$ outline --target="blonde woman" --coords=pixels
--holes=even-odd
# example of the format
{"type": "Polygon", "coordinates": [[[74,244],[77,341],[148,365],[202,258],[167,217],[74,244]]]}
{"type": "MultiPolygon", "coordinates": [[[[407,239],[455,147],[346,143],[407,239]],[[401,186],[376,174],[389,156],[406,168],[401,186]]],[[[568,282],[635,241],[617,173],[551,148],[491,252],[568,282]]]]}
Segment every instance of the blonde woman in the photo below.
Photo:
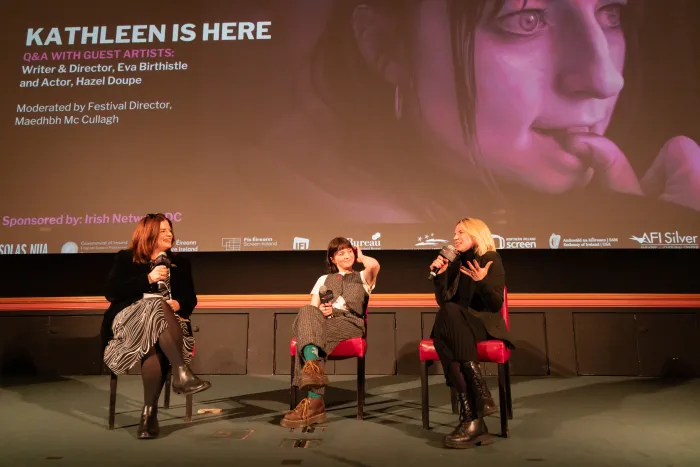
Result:
{"type": "Polygon", "coordinates": [[[489,442],[489,435],[483,417],[496,411],[494,402],[478,365],[477,346],[478,342],[491,339],[500,339],[512,348],[512,341],[500,312],[504,298],[505,272],[500,256],[497,252],[490,230],[483,221],[473,218],[464,218],[457,223],[453,237],[455,249],[461,254],[458,259],[449,264],[443,256],[438,256],[430,266],[439,271],[434,280],[436,300],[440,306],[433,329],[434,344],[444,368],[448,386],[455,388],[458,396],[460,423],[454,431],[444,439],[446,447],[465,448],[489,442]]]}

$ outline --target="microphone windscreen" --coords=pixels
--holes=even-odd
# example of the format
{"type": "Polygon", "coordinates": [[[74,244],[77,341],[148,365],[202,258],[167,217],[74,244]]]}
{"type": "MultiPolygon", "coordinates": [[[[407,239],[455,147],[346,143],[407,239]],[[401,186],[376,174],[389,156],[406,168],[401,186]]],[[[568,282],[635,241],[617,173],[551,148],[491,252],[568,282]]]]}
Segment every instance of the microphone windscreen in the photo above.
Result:
{"type": "Polygon", "coordinates": [[[170,269],[171,265],[171,262],[166,253],[165,252],[161,252],[157,257],[154,262],[154,267],[161,265],[163,265],[170,269]]]}
{"type": "Polygon", "coordinates": [[[333,291],[328,289],[325,285],[319,288],[319,295],[321,303],[329,303],[334,297],[333,291]]]}
{"type": "Polygon", "coordinates": [[[458,253],[455,249],[453,245],[448,245],[444,247],[443,247],[440,254],[444,257],[449,261],[451,262],[455,260],[458,255],[458,253]]]}

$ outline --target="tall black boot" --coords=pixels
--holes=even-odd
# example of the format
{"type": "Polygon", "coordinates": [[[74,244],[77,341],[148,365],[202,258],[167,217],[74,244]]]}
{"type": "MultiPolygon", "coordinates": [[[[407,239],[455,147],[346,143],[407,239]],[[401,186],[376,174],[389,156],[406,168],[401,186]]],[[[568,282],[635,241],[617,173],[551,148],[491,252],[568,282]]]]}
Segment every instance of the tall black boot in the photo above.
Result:
{"type": "Polygon", "coordinates": [[[459,424],[452,433],[444,438],[444,445],[449,448],[461,449],[475,447],[473,446],[490,444],[492,440],[485,423],[483,419],[478,417],[474,409],[473,401],[469,401],[468,394],[462,393],[457,393],[457,399],[459,410],[459,424]]]}
{"type": "Polygon", "coordinates": [[[159,428],[157,418],[157,407],[151,406],[144,406],[141,416],[137,434],[138,439],[152,439],[157,437],[159,433],[159,428]]]}
{"type": "Polygon", "coordinates": [[[487,384],[481,372],[480,366],[478,362],[466,362],[462,364],[462,371],[468,383],[474,388],[475,392],[476,411],[479,417],[484,417],[497,412],[497,408],[487,384]]]}
{"type": "Polygon", "coordinates": [[[172,382],[172,390],[178,394],[188,395],[200,392],[210,388],[212,383],[200,379],[191,371],[187,365],[180,365],[173,369],[173,375],[177,377],[177,382],[172,382]]]}

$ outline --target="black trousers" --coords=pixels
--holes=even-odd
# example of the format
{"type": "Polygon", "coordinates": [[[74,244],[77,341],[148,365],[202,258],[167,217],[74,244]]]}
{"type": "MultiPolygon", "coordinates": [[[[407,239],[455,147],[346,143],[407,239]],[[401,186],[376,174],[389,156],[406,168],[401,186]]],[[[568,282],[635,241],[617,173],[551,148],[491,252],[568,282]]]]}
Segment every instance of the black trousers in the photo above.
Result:
{"type": "Polygon", "coordinates": [[[477,344],[490,338],[482,321],[471,313],[465,308],[455,303],[447,303],[438,311],[433,329],[434,346],[443,366],[448,385],[455,386],[454,382],[450,378],[448,369],[453,362],[461,362],[478,361],[477,344]]]}

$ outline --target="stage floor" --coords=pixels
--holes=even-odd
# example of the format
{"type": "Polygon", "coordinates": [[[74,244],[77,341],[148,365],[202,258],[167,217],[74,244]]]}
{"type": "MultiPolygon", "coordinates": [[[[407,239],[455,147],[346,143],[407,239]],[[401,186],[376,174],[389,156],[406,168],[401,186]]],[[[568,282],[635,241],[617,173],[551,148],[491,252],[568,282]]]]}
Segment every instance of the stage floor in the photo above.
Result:
{"type": "MultiPolygon", "coordinates": [[[[2,465],[80,466],[171,465],[340,466],[402,466],[483,465],[574,466],[592,465],[639,466],[700,466],[700,380],[664,380],[611,377],[582,377],[566,379],[539,379],[513,378],[514,419],[510,423],[510,438],[495,438],[493,445],[467,450],[449,450],[442,448],[441,438],[450,431],[457,417],[451,414],[448,391],[441,376],[431,376],[431,431],[421,429],[419,377],[369,377],[364,421],[355,420],[355,380],[350,377],[334,377],[328,393],[329,421],[311,432],[281,428],[278,423],[289,402],[287,377],[233,376],[211,376],[213,388],[195,396],[193,423],[184,423],[184,398],[173,393],[171,410],[160,409],[161,438],[143,442],[134,438],[142,397],[140,376],[120,376],[115,431],[107,430],[109,376],[61,377],[51,381],[3,381],[0,390],[0,440],[2,465]],[[201,408],[224,409],[220,415],[196,414],[201,408]]],[[[497,416],[487,418],[490,430],[498,433],[500,425],[497,416]]],[[[496,382],[488,379],[497,401],[496,382]]]]}

